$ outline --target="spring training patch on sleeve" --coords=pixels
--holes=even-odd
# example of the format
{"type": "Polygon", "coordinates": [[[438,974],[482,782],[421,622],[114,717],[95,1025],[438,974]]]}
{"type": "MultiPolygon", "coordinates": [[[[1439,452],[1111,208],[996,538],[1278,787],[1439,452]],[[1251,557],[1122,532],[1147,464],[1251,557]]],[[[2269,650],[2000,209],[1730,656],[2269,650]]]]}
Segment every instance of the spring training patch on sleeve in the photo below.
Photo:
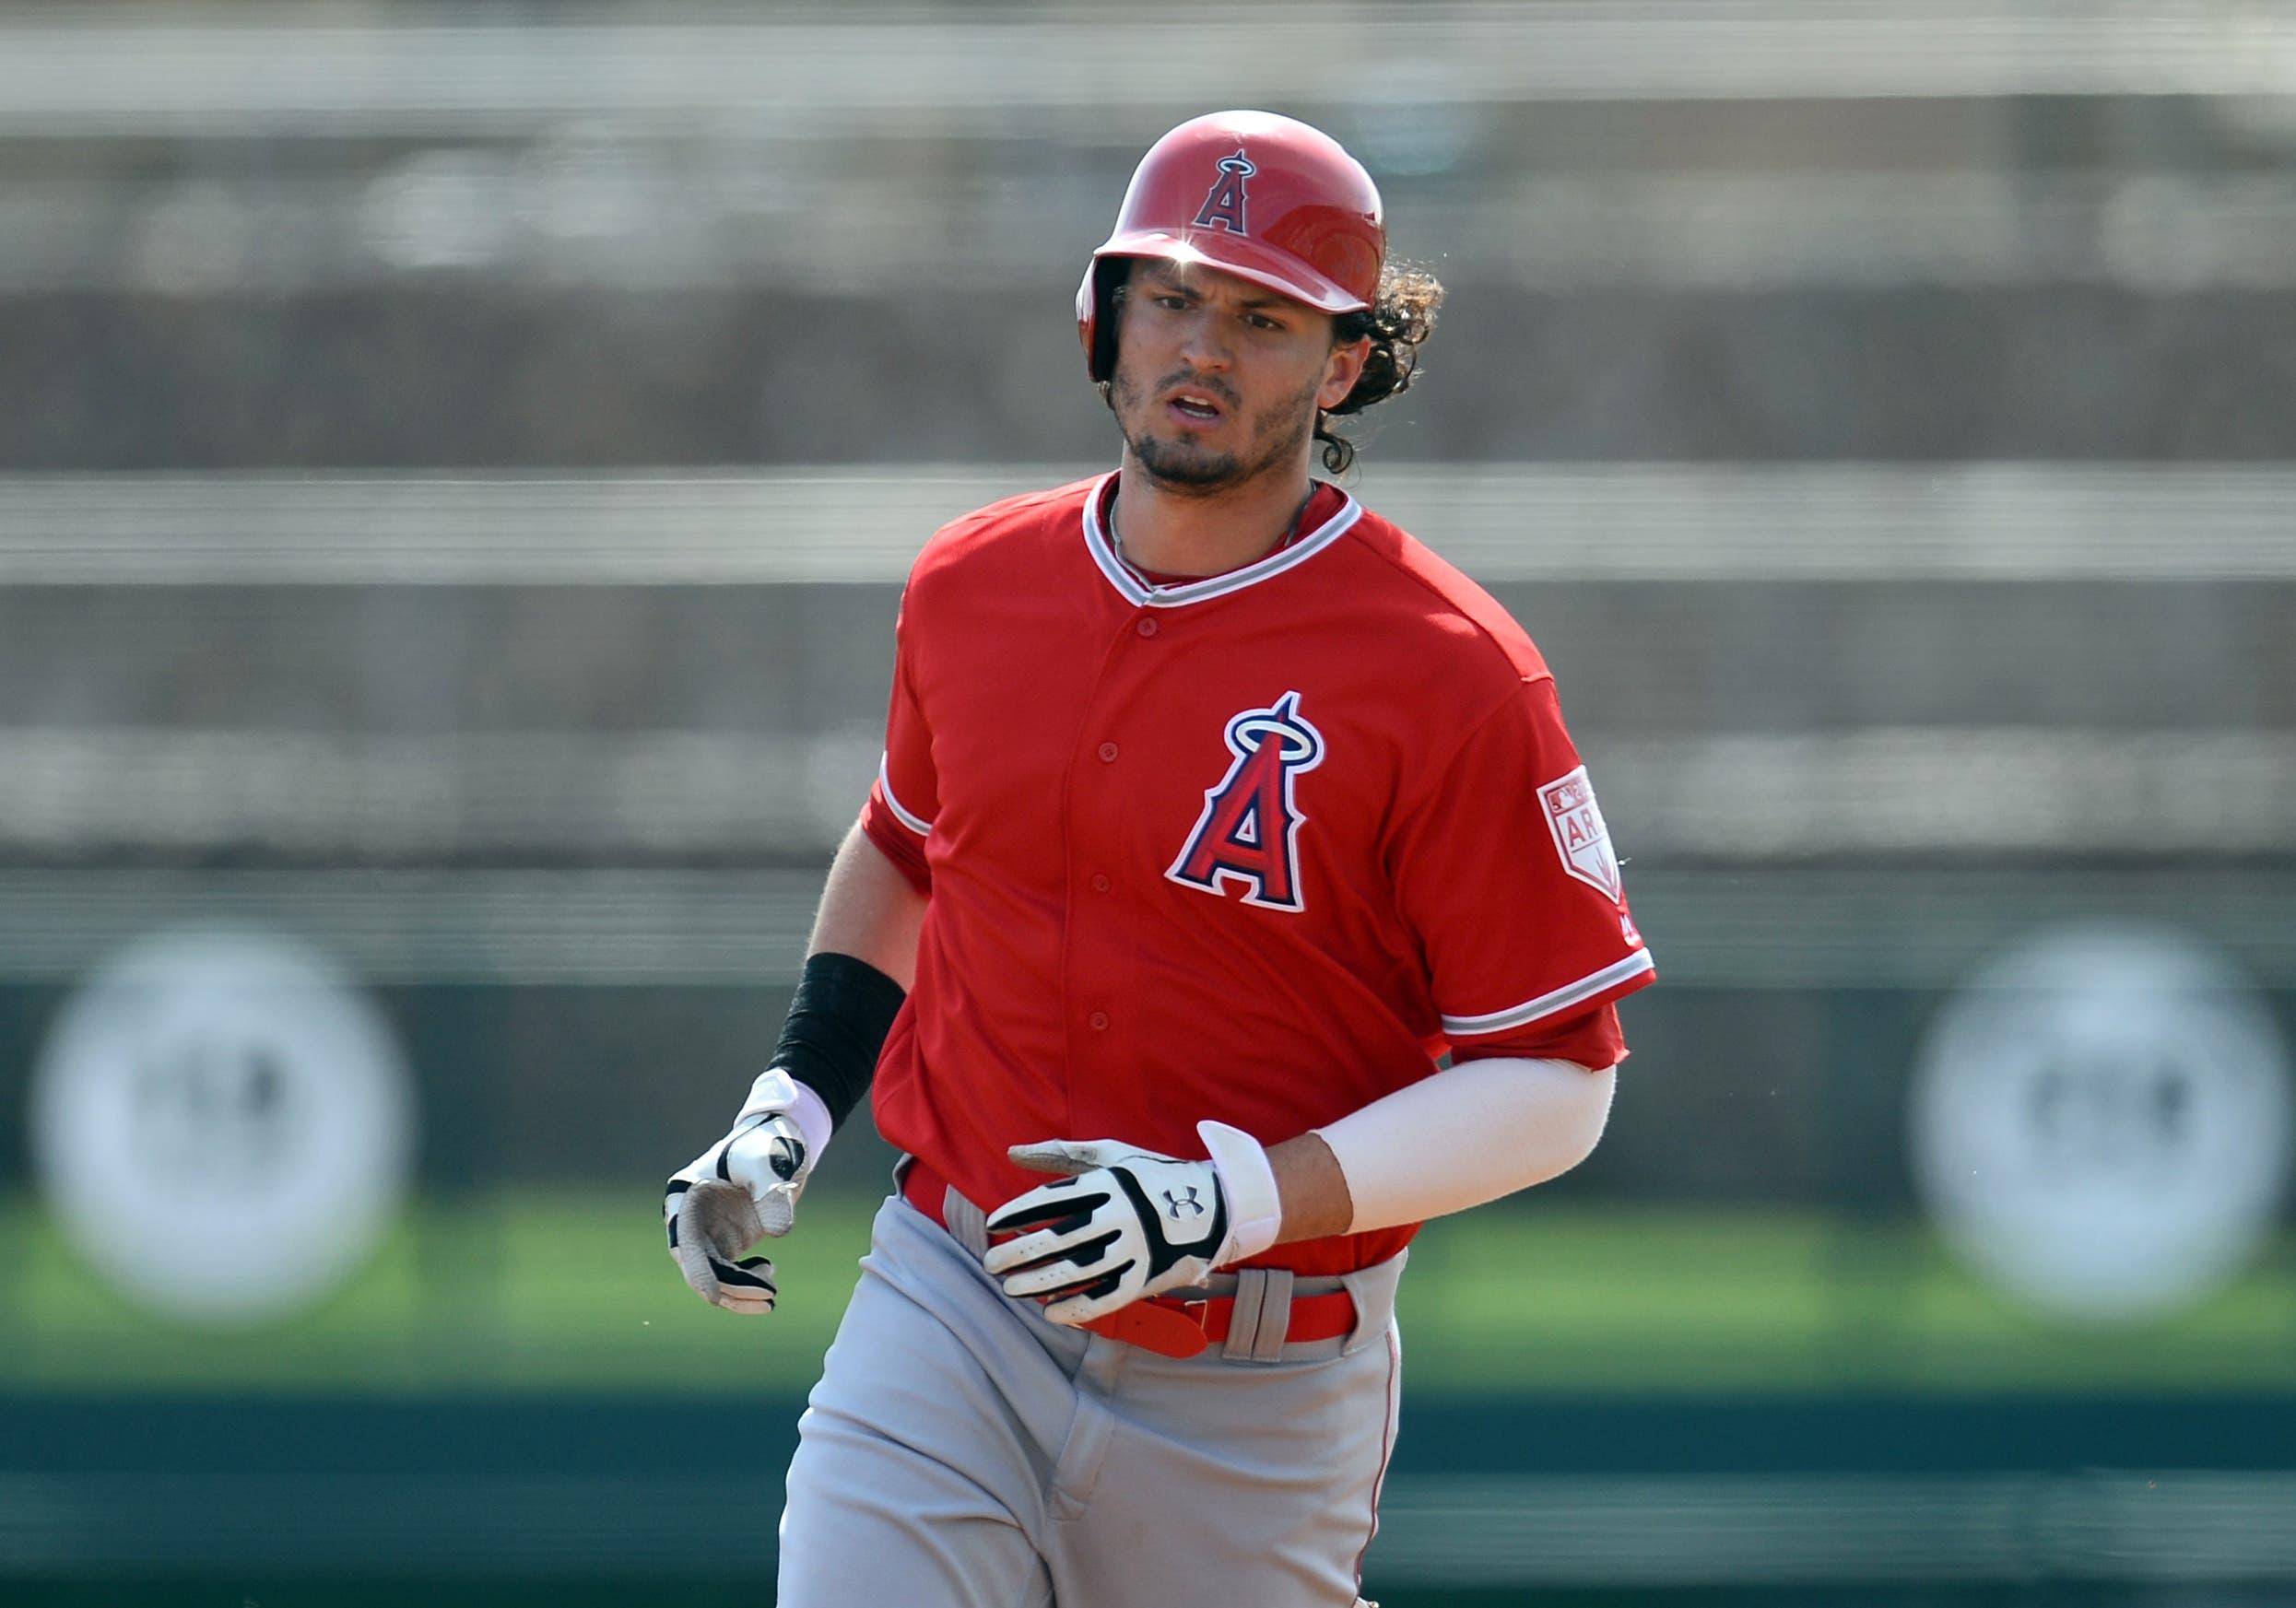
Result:
{"type": "Polygon", "coordinates": [[[1622,881],[1616,854],[1584,765],[1538,789],[1542,810],[1565,872],[1604,893],[1614,902],[1622,902],[1622,881]]]}

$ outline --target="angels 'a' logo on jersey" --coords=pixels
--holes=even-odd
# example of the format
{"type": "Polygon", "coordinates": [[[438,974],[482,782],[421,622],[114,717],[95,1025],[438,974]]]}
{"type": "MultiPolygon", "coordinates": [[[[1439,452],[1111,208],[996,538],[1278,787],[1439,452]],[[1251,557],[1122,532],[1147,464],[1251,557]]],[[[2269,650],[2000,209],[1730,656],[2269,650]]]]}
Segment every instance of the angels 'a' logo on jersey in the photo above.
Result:
{"type": "Polygon", "coordinates": [[[1241,147],[1233,155],[1221,158],[1218,165],[1219,173],[1193,223],[1197,228],[1221,228],[1237,234],[1248,234],[1245,208],[1248,198],[1243,182],[1256,173],[1256,168],[1241,147]]]}
{"type": "Polygon", "coordinates": [[[1270,707],[1247,710],[1229,720],[1224,737],[1234,758],[1223,778],[1205,793],[1205,807],[1177,860],[1165,874],[1172,881],[1220,896],[1228,880],[1242,884],[1246,904],[1295,912],[1303,909],[1296,835],[1305,820],[1293,796],[1296,777],[1320,764],[1325,751],[1322,734],[1300,711],[1300,694],[1289,690],[1270,707]]]}

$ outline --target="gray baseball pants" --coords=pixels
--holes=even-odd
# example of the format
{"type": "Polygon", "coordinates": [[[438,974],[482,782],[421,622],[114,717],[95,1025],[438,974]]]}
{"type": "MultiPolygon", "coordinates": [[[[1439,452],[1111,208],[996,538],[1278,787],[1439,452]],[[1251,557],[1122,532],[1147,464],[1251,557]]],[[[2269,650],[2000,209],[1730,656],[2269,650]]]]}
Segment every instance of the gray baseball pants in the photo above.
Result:
{"type": "Polygon", "coordinates": [[[980,1213],[951,1191],[947,1231],[895,1195],[878,1212],[859,1283],[801,1421],[780,1532],[779,1605],[794,1608],[1350,1608],[1395,1430],[1400,1351],[1392,1309],[1402,1257],[1344,1279],[1359,1310],[1355,1332],[1340,1339],[1291,1345],[1240,1331],[1195,1358],[1177,1359],[1044,1320],[1034,1303],[1008,1299],[980,1266],[980,1213]]]}

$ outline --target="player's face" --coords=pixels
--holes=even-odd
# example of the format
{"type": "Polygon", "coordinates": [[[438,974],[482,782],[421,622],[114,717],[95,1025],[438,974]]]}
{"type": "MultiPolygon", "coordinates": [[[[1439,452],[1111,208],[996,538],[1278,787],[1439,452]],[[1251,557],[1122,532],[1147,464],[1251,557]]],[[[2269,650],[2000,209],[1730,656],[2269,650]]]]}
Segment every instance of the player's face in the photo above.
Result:
{"type": "Polygon", "coordinates": [[[1304,473],[1316,412],[1342,402],[1360,372],[1370,342],[1334,346],[1334,318],[1256,284],[1205,264],[1135,260],[1123,294],[1110,403],[1132,457],[1150,478],[1170,489],[1209,496],[1268,474],[1304,473]]]}

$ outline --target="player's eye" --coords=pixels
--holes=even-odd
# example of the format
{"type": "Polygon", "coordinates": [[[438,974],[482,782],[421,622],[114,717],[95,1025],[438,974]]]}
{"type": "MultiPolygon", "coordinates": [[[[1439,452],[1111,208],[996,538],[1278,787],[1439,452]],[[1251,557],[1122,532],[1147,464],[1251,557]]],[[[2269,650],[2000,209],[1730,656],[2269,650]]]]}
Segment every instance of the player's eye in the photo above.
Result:
{"type": "Polygon", "coordinates": [[[1254,329],[1265,332],[1279,331],[1284,327],[1281,323],[1264,314],[1253,313],[1247,315],[1246,322],[1254,329]]]}

